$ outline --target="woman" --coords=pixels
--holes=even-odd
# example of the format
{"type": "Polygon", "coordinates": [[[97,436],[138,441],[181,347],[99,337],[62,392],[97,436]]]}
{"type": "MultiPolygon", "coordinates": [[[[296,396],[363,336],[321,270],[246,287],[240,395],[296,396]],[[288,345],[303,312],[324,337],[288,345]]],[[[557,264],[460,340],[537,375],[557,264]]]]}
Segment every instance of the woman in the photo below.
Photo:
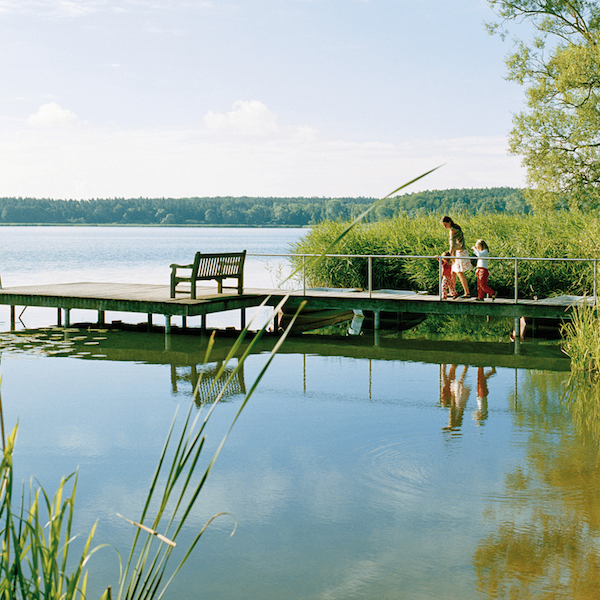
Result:
{"type": "Polygon", "coordinates": [[[465,247],[464,236],[462,230],[458,224],[454,223],[450,217],[444,216],[441,221],[442,226],[449,230],[449,250],[451,255],[455,257],[452,266],[452,271],[456,273],[461,283],[464,293],[462,298],[470,298],[470,290],[466,279],[465,272],[472,269],[472,265],[468,252],[465,247]]]}

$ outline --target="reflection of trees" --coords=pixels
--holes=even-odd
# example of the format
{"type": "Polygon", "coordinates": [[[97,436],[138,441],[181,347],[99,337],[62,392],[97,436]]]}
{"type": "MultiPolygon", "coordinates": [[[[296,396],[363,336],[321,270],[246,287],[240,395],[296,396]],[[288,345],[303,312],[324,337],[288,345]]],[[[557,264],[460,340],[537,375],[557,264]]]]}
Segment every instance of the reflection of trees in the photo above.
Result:
{"type": "Polygon", "coordinates": [[[600,479],[598,437],[592,438],[573,423],[569,406],[562,402],[567,374],[530,372],[512,400],[517,427],[527,431],[526,460],[507,474],[505,479],[506,501],[489,508],[488,517],[498,522],[497,530],[481,540],[474,557],[474,566],[480,591],[491,597],[527,598],[600,598],[600,479]]]}

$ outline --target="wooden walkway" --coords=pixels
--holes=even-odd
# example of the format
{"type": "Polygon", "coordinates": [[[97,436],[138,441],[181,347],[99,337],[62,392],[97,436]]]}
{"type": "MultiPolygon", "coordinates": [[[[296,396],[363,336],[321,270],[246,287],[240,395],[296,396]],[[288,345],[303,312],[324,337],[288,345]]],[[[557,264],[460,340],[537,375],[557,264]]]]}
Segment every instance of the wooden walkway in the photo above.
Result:
{"type": "Polygon", "coordinates": [[[519,318],[565,318],[580,298],[564,296],[552,299],[532,300],[496,299],[493,303],[489,300],[480,303],[474,299],[440,300],[439,296],[427,295],[390,290],[383,290],[370,292],[337,290],[314,290],[287,292],[283,290],[272,290],[245,288],[243,295],[238,295],[234,290],[218,293],[216,287],[199,287],[197,291],[198,299],[189,299],[189,294],[179,293],[175,299],[171,298],[169,285],[82,282],[58,284],[15,287],[0,289],[0,304],[11,306],[11,329],[15,329],[15,311],[17,306],[53,307],[58,309],[58,322],[62,325],[62,314],[65,319],[65,326],[69,326],[69,311],[73,309],[84,309],[98,311],[98,323],[104,323],[104,312],[110,311],[148,314],[148,323],[152,324],[152,315],[165,315],[169,333],[171,317],[178,316],[184,319],[195,316],[201,316],[205,327],[205,315],[232,310],[241,310],[243,326],[245,319],[245,309],[258,306],[269,296],[268,304],[275,306],[285,294],[290,294],[287,306],[293,310],[304,300],[308,300],[307,308],[373,311],[376,315],[382,312],[448,315],[484,315],[519,318]]]}

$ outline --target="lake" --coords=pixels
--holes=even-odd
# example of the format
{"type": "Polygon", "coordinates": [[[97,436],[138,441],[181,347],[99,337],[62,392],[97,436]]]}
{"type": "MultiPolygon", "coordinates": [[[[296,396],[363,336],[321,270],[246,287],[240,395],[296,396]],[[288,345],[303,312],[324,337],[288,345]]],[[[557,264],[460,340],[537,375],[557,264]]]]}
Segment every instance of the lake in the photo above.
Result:
{"type": "MultiPolygon", "coordinates": [[[[600,498],[598,444],[572,416],[562,399],[569,372],[461,363],[460,342],[455,351],[442,353],[424,340],[422,361],[398,360],[404,341],[399,335],[384,335],[377,349],[368,337],[330,340],[321,335],[289,340],[274,360],[229,437],[184,535],[190,540],[213,514],[225,511],[234,516],[238,527],[231,538],[232,517],[215,519],[166,597],[240,600],[318,599],[537,597],[597,597],[599,592],[600,498]]],[[[52,493],[63,475],[79,470],[75,530],[85,535],[97,520],[96,543],[108,543],[125,553],[134,529],[116,513],[136,521],[175,409],[182,413],[192,400],[192,383],[201,371],[209,381],[232,341],[219,335],[211,361],[202,366],[206,337],[174,336],[168,351],[162,334],[52,328],[57,312],[26,311],[22,318],[29,331],[8,332],[8,307],[3,307],[0,342],[4,417],[8,427],[20,423],[15,459],[18,476],[26,482],[33,475],[52,493]]],[[[72,281],[168,282],[170,262],[188,262],[196,250],[283,254],[306,230],[165,228],[0,227],[3,286],[72,281]]],[[[207,443],[214,450],[253,381],[268,359],[269,343],[248,360],[211,419],[207,443]]],[[[102,549],[90,560],[90,598],[97,598],[107,585],[117,586],[118,560],[113,549],[102,549]]],[[[247,285],[270,287],[280,259],[248,261],[247,285]]]]}

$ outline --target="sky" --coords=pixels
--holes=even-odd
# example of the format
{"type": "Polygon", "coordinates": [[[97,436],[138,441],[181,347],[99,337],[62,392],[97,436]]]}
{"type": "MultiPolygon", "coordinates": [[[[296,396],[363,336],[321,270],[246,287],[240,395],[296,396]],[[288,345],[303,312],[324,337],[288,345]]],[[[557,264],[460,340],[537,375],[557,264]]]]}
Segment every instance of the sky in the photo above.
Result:
{"type": "Polygon", "coordinates": [[[505,58],[513,45],[487,33],[484,23],[494,18],[485,0],[0,0],[0,197],[71,198],[237,196],[382,197],[430,169],[442,166],[401,193],[432,189],[525,186],[525,173],[518,156],[509,156],[507,138],[513,115],[523,109],[524,89],[506,79],[505,58]]]}

